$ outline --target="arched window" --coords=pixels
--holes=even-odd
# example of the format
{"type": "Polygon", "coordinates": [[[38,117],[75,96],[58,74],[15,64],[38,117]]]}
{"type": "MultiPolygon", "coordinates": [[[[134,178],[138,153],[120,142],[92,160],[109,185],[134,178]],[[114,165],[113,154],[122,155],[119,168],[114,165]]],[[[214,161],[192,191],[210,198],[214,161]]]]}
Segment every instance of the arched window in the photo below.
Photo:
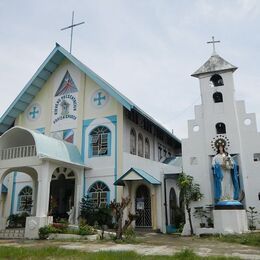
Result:
{"type": "Polygon", "coordinates": [[[145,158],[150,159],[150,145],[149,140],[147,137],[145,140],[145,158]]]}
{"type": "Polygon", "coordinates": [[[96,207],[104,207],[109,204],[110,200],[110,191],[107,185],[104,183],[100,181],[98,181],[96,182],[90,186],[89,191],[89,196],[92,201],[96,207]]]}
{"type": "Polygon", "coordinates": [[[138,156],[144,157],[143,156],[143,137],[140,133],[138,136],[138,156]]]}
{"type": "Polygon", "coordinates": [[[24,212],[26,212],[31,213],[32,203],[32,188],[28,186],[26,186],[19,192],[18,197],[18,202],[17,211],[24,212]]]}
{"type": "Polygon", "coordinates": [[[226,132],[226,127],[224,123],[220,122],[216,124],[216,133],[219,134],[225,134],[226,132]]]}
{"type": "Polygon", "coordinates": [[[215,103],[219,103],[223,102],[223,96],[221,92],[215,92],[213,95],[213,99],[215,103]]]}
{"type": "Polygon", "coordinates": [[[90,136],[89,155],[89,157],[96,156],[103,156],[110,155],[111,153],[111,135],[110,131],[107,127],[103,126],[99,126],[97,127],[91,131],[90,136]]]}
{"type": "Polygon", "coordinates": [[[210,85],[215,87],[222,86],[224,85],[223,80],[221,76],[217,74],[214,74],[210,79],[210,85]]]}
{"type": "Polygon", "coordinates": [[[130,154],[132,154],[136,155],[136,133],[134,129],[132,127],[130,134],[130,154]]]}

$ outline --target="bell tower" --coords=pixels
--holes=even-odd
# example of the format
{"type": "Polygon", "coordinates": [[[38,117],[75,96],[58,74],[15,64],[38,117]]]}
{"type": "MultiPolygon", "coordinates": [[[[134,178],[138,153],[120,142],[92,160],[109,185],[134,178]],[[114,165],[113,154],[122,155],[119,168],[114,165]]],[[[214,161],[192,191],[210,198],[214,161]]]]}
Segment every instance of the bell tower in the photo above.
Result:
{"type": "MultiPolygon", "coordinates": [[[[201,191],[204,195],[201,201],[194,203],[193,207],[205,207],[209,205],[215,206],[213,213],[215,227],[212,233],[226,233],[231,232],[240,233],[247,230],[247,223],[245,210],[241,207],[247,208],[253,205],[258,212],[260,209],[260,191],[259,187],[260,179],[260,135],[257,130],[255,113],[246,113],[244,101],[239,101],[235,100],[235,91],[233,75],[237,68],[216,53],[215,43],[220,42],[213,39],[209,43],[213,43],[213,53],[205,63],[191,75],[199,80],[201,99],[201,105],[194,106],[195,118],[188,121],[188,138],[182,140],[183,169],[185,173],[194,177],[195,182],[200,184],[201,191]],[[223,182],[216,189],[216,177],[213,165],[213,157],[216,155],[219,143],[224,144],[224,149],[231,157],[236,166],[237,180],[231,179],[232,188],[239,187],[239,199],[233,197],[228,201],[240,203],[241,209],[233,210],[217,210],[216,191],[223,190],[222,186],[223,182]],[[229,221],[231,215],[239,222],[234,223],[229,221]]],[[[234,177],[233,168],[229,170],[234,177]]],[[[220,199],[221,203],[226,200],[220,199]]]]}

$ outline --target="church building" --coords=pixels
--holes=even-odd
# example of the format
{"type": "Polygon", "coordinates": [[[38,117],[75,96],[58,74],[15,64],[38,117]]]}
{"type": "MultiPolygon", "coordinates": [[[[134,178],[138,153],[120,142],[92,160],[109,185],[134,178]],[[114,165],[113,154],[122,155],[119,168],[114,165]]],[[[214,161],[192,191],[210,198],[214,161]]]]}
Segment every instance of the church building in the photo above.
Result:
{"type": "Polygon", "coordinates": [[[108,205],[114,199],[118,201],[123,197],[130,196],[131,200],[131,211],[138,213],[139,217],[135,222],[136,227],[165,231],[167,226],[174,225],[175,220],[174,209],[180,207],[179,194],[176,184],[176,178],[182,171],[181,158],[181,141],[132,102],[58,44],[56,46],[4,114],[0,120],[0,229],[5,229],[8,215],[26,212],[31,216],[26,219],[26,227],[25,236],[29,238],[38,237],[38,228],[49,223],[55,218],[66,218],[73,208],[73,222],[77,223],[80,211],[79,204],[83,196],[88,196],[97,207],[108,205]]]}
{"type": "MultiPolygon", "coordinates": [[[[173,232],[184,219],[184,198],[177,186],[177,178],[183,172],[194,177],[194,181],[200,185],[203,198],[192,204],[192,215],[195,233],[241,233],[247,231],[247,221],[245,209],[252,206],[260,213],[260,136],[257,130],[255,114],[246,112],[244,101],[235,101],[235,92],[233,74],[238,68],[226,61],[214,51],[211,56],[192,76],[200,81],[201,105],[195,106],[195,119],[188,121],[188,138],[181,141],[169,131],[57,43],[53,50],[0,119],[0,230],[6,228],[8,215],[26,212],[30,215],[26,220],[25,238],[37,238],[39,228],[59,218],[71,218],[73,223],[77,223],[80,212],[79,204],[85,195],[98,207],[108,205],[113,200],[120,201],[122,197],[131,197],[130,212],[139,215],[133,225],[137,228],[167,232],[173,232]],[[202,215],[195,213],[207,211],[207,218],[202,221],[202,215]]],[[[188,234],[189,228],[186,223],[183,234],[188,234]]],[[[256,223],[259,229],[260,223],[256,223]]]]}

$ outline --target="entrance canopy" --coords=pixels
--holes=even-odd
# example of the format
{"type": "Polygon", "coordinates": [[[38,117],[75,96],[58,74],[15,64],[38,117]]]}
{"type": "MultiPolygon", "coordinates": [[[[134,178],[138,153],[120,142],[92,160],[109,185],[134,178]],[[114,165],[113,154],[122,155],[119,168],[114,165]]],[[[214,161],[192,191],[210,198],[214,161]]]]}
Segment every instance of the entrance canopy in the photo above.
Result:
{"type": "Polygon", "coordinates": [[[144,170],[135,168],[132,168],[129,170],[117,180],[114,184],[114,185],[119,186],[125,186],[124,181],[134,181],[143,180],[148,183],[155,185],[160,185],[161,183],[161,182],[146,172],[144,170]]]}
{"type": "Polygon", "coordinates": [[[19,127],[14,127],[4,133],[0,138],[0,152],[1,160],[21,158],[35,156],[39,159],[43,159],[64,162],[75,166],[86,167],[83,162],[80,154],[78,148],[74,145],[70,143],[59,140],[33,131],[25,128],[19,127]]]}

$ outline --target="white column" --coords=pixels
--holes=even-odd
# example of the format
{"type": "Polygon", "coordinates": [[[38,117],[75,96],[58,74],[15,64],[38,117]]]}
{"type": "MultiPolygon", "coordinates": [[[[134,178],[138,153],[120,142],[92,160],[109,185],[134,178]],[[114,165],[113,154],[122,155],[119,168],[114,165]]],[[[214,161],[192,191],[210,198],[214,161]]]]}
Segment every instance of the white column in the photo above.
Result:
{"type": "Polygon", "coordinates": [[[48,214],[49,203],[50,183],[51,179],[50,176],[51,176],[49,164],[48,162],[45,162],[38,173],[38,183],[37,196],[36,213],[36,217],[46,217],[48,214]]]}
{"type": "Polygon", "coordinates": [[[4,171],[1,171],[0,174],[0,230],[5,229],[6,225],[6,218],[4,218],[4,206],[5,206],[4,204],[2,192],[2,185],[4,180],[3,175],[4,175],[4,171]]]}
{"type": "Polygon", "coordinates": [[[75,183],[74,200],[75,216],[75,220],[74,220],[76,224],[78,223],[78,219],[80,212],[80,207],[79,209],[80,202],[83,196],[83,185],[82,180],[84,172],[84,170],[82,169],[74,170],[74,172],[76,176],[75,183]]]}

